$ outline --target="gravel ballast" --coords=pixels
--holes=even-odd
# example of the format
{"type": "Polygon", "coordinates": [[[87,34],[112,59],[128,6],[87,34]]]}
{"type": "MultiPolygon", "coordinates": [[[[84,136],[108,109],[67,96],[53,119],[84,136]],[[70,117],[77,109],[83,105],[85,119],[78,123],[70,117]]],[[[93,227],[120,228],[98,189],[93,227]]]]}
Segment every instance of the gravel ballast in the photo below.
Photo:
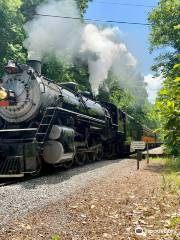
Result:
{"type": "MultiPolygon", "coordinates": [[[[167,186],[163,185],[162,173],[164,172],[165,168],[164,164],[159,162],[159,160],[150,159],[150,163],[148,166],[145,161],[141,162],[139,171],[136,171],[135,165],[135,161],[129,160],[121,161],[109,164],[105,162],[106,166],[95,163],[96,169],[90,169],[93,165],[87,166],[81,170],[87,169],[86,174],[92,171],[96,173],[96,177],[92,177],[91,181],[83,182],[81,186],[64,196],[55,201],[51,201],[43,207],[37,207],[30,211],[23,217],[9,222],[8,227],[0,229],[0,240],[48,240],[52,239],[63,240],[104,240],[108,239],[117,240],[137,239],[156,240],[166,239],[171,240],[179,239],[180,227],[178,221],[180,214],[180,210],[178,200],[178,192],[167,186]],[[136,230],[142,228],[141,237],[136,230]]],[[[76,177],[85,173],[79,172],[76,177]]]]}
{"type": "Polygon", "coordinates": [[[87,165],[81,168],[76,168],[53,174],[55,175],[46,176],[38,178],[32,180],[11,185],[2,187],[0,187],[0,228],[4,229],[9,222],[13,220],[22,218],[26,214],[30,211],[37,209],[40,209],[49,204],[54,202],[63,200],[67,196],[76,192],[90,184],[92,185],[95,180],[105,177],[113,173],[117,168],[122,169],[119,172],[120,176],[128,176],[132,174],[136,171],[136,161],[132,159],[125,159],[123,160],[110,160],[99,162],[93,164],[87,165]]]}

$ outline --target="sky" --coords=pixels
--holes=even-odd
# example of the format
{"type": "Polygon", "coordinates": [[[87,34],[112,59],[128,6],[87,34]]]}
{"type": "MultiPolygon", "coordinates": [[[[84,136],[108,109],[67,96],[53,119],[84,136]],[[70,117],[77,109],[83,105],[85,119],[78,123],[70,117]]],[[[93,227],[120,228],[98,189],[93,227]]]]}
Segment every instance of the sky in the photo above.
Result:
{"type": "MultiPolygon", "coordinates": [[[[121,24],[113,23],[112,26],[118,26],[121,32],[121,37],[122,41],[126,44],[128,48],[136,58],[138,60],[138,64],[137,68],[145,77],[145,82],[148,84],[147,89],[149,96],[149,101],[154,102],[157,90],[161,87],[162,82],[157,79],[151,78],[153,77],[153,73],[151,69],[152,63],[153,65],[153,60],[156,54],[150,54],[149,49],[149,41],[148,41],[150,30],[148,26],[132,25],[121,24]]],[[[93,2],[88,4],[89,6],[85,15],[85,18],[97,19],[122,21],[135,22],[147,23],[147,17],[149,13],[153,8],[151,7],[146,7],[124,6],[116,4],[111,3],[118,3],[125,4],[123,3],[131,4],[156,6],[158,4],[158,0],[93,0],[93,2]]]]}

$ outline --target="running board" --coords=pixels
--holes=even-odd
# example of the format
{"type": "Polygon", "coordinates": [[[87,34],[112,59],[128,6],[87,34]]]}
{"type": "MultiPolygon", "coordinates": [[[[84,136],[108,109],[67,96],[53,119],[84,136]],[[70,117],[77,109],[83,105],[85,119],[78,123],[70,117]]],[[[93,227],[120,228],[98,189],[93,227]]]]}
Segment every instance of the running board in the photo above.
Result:
{"type": "Polygon", "coordinates": [[[9,174],[3,175],[5,174],[0,174],[0,178],[20,178],[24,177],[24,176],[23,172],[22,174],[12,174],[14,175],[11,174],[7,175],[9,174]]]}
{"type": "Polygon", "coordinates": [[[97,144],[97,145],[87,148],[78,148],[77,151],[78,153],[85,152],[94,152],[95,151],[102,146],[101,144],[97,144]]]}

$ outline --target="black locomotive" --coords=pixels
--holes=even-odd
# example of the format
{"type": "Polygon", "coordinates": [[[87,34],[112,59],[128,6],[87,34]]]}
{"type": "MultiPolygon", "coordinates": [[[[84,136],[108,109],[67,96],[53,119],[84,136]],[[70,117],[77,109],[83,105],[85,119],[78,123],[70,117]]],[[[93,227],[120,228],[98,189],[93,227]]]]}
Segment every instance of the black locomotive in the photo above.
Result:
{"type": "Polygon", "coordinates": [[[69,168],[75,161],[77,165],[82,165],[87,161],[92,161],[101,160],[103,156],[106,157],[119,156],[123,154],[128,154],[131,152],[130,145],[132,140],[138,140],[151,141],[154,145],[156,142],[156,135],[149,129],[145,128],[139,123],[112,104],[105,102],[97,102],[89,92],[79,92],[77,84],[73,83],[67,83],[57,84],[41,75],[41,62],[34,60],[30,60],[27,65],[10,61],[5,68],[5,74],[0,83],[0,177],[20,177],[27,173],[32,174],[37,174],[45,164],[55,166],[62,165],[69,168]]]}

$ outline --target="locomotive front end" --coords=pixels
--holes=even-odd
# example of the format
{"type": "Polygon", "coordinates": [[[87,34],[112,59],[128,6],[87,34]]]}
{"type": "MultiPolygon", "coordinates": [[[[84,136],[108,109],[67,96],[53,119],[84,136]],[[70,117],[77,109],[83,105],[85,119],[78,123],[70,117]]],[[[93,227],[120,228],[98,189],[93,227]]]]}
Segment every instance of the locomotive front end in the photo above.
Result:
{"type": "Polygon", "coordinates": [[[10,91],[7,90],[2,87],[0,87],[0,107],[6,107],[10,105],[14,105],[16,102],[16,98],[14,92],[10,91]]]}
{"type": "Polygon", "coordinates": [[[66,167],[72,165],[74,161],[79,165],[83,165],[91,157],[98,160],[102,158],[103,154],[104,141],[111,138],[114,133],[114,128],[111,124],[111,119],[107,109],[102,106],[96,100],[84,95],[70,83],[59,84],[41,75],[41,62],[35,60],[31,60],[26,64],[19,64],[11,60],[5,68],[5,74],[0,85],[0,166],[0,176],[10,176],[13,172],[12,176],[21,176],[26,173],[37,173],[43,164],[54,166],[62,165],[66,167]],[[17,166],[15,170],[13,166],[17,166]]]}
{"type": "Polygon", "coordinates": [[[0,115],[5,121],[13,123],[17,123],[31,119],[35,115],[39,108],[41,103],[41,96],[42,88],[40,84],[40,78],[35,74],[34,70],[30,68],[26,65],[20,65],[10,60],[8,64],[5,68],[5,75],[2,79],[0,86],[0,115]]]}
{"type": "Polygon", "coordinates": [[[37,149],[37,143],[33,140],[37,129],[34,119],[38,116],[40,109],[44,102],[47,106],[47,102],[51,103],[54,99],[45,88],[40,75],[41,63],[37,61],[32,61],[33,67],[29,62],[29,65],[21,64],[22,65],[10,60],[5,68],[5,74],[1,80],[0,85],[0,177],[20,177],[24,175],[24,173],[33,173],[37,171],[39,164],[37,149]]]}

